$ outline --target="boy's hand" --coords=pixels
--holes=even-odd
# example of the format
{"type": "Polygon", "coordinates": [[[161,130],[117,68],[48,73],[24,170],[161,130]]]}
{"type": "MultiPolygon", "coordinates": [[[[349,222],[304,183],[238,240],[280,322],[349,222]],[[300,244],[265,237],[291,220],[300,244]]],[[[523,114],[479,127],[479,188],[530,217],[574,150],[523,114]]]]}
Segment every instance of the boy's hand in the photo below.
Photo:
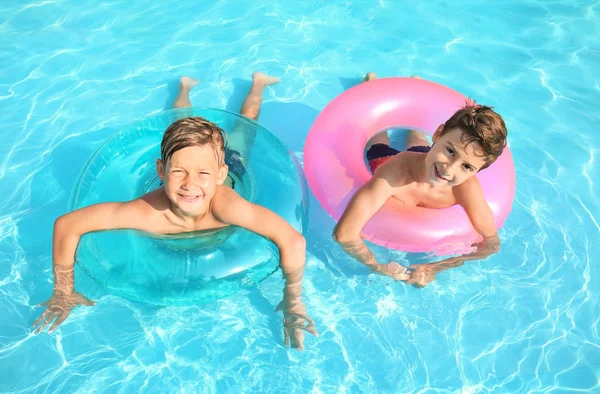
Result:
{"type": "Polygon", "coordinates": [[[435,272],[433,268],[430,264],[419,264],[411,266],[413,270],[410,275],[408,280],[405,282],[408,284],[423,288],[424,287],[435,280],[435,272]]]}
{"type": "Polygon", "coordinates": [[[304,330],[318,337],[313,320],[306,313],[306,308],[301,300],[302,288],[301,284],[306,260],[306,242],[303,236],[281,217],[268,209],[264,207],[251,203],[239,196],[236,192],[229,188],[225,187],[219,189],[213,200],[213,215],[225,223],[245,228],[269,239],[278,246],[280,257],[280,264],[286,284],[283,290],[283,300],[275,310],[284,312],[284,343],[299,350],[303,350],[304,330]]]}
{"type": "Polygon", "coordinates": [[[371,266],[373,271],[383,275],[389,276],[396,280],[405,281],[411,277],[410,272],[407,268],[395,262],[391,262],[387,264],[376,264],[371,266]]]}
{"type": "Polygon", "coordinates": [[[316,336],[320,336],[316,330],[314,322],[306,313],[306,308],[303,302],[299,300],[295,301],[293,305],[290,305],[284,300],[277,306],[276,311],[282,310],[284,317],[284,346],[290,346],[300,351],[304,349],[303,343],[304,339],[304,335],[303,330],[304,330],[316,336]]]}
{"type": "Polygon", "coordinates": [[[49,333],[53,332],[56,327],[66,320],[66,319],[74,308],[79,305],[91,306],[95,305],[95,302],[88,299],[78,292],[64,293],[57,293],[55,292],[49,300],[37,306],[47,306],[46,311],[34,322],[33,327],[34,327],[41,323],[41,325],[35,330],[35,334],[39,333],[45,326],[49,324],[55,319],[54,323],[50,326],[49,333]]]}

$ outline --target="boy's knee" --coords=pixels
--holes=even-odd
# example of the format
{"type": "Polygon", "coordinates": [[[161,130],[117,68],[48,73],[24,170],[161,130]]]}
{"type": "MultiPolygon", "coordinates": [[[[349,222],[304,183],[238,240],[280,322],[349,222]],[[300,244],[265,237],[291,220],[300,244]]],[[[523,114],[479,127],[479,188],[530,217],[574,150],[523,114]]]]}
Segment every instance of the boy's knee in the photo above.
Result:
{"type": "Polygon", "coordinates": [[[258,113],[250,112],[246,112],[248,113],[242,113],[242,115],[255,121],[258,121],[258,113]]]}

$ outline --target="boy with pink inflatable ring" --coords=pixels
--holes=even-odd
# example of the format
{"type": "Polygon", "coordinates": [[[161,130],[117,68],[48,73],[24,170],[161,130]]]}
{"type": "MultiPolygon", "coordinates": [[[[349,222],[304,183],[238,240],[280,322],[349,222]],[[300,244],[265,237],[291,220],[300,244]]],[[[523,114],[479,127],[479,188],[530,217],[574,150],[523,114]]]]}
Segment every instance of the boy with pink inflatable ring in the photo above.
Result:
{"type": "Polygon", "coordinates": [[[507,132],[503,119],[489,107],[475,104],[457,92],[429,81],[407,78],[393,78],[368,82],[375,79],[375,74],[368,73],[363,83],[342,94],[344,101],[339,103],[352,120],[343,125],[349,143],[332,155],[329,166],[323,166],[327,158],[319,154],[321,169],[332,167],[339,179],[329,180],[336,188],[319,183],[320,178],[331,176],[311,170],[312,157],[318,148],[310,141],[312,132],[323,143],[339,132],[328,119],[338,111],[337,102],[325,109],[309,134],[305,156],[307,177],[319,200],[338,222],[333,235],[346,252],[376,272],[421,287],[433,281],[437,273],[461,265],[466,261],[483,259],[499,251],[500,241],[497,230],[503,223],[510,210],[514,196],[515,177],[511,154],[506,144],[507,132]],[[407,268],[395,262],[380,265],[360,236],[385,246],[410,251],[430,251],[461,242],[475,248],[473,252],[430,264],[417,264],[407,268]],[[431,146],[423,133],[412,130],[408,134],[405,153],[391,148],[386,134],[377,131],[394,126],[399,122],[433,132],[431,146]],[[357,153],[347,147],[363,143],[368,140],[367,158],[373,177],[356,161],[357,153]],[[502,155],[501,159],[481,177],[479,172],[491,166],[502,155]]]}

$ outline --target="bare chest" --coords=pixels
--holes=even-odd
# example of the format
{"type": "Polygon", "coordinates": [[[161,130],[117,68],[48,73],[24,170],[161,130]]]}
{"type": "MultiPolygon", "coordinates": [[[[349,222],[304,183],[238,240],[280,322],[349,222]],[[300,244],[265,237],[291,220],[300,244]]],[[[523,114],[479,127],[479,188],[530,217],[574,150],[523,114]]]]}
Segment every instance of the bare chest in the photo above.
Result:
{"type": "Polygon", "coordinates": [[[208,213],[201,217],[193,220],[185,220],[174,214],[173,212],[167,211],[157,219],[157,228],[161,234],[175,234],[179,233],[192,232],[222,228],[228,225],[218,220],[210,213],[208,213]]]}
{"type": "Polygon", "coordinates": [[[437,209],[446,208],[456,204],[456,200],[451,188],[433,188],[416,183],[413,183],[400,189],[393,197],[407,205],[414,206],[437,209]]]}

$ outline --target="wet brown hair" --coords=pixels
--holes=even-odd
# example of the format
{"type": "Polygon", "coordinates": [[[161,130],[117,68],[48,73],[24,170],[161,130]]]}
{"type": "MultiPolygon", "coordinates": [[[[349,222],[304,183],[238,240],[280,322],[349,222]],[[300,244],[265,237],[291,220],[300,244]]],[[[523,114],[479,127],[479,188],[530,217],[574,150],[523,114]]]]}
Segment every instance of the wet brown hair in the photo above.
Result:
{"type": "Polygon", "coordinates": [[[500,115],[495,112],[491,107],[477,104],[469,100],[465,106],[457,111],[445,124],[440,136],[451,129],[458,128],[462,131],[461,141],[466,144],[475,143],[479,145],[483,151],[486,163],[480,170],[488,167],[500,156],[506,144],[507,136],[507,130],[504,122],[500,115]]]}
{"type": "Polygon", "coordinates": [[[214,152],[219,166],[224,165],[225,149],[227,133],[215,124],[201,117],[194,116],[180,119],[171,124],[164,133],[161,145],[161,159],[165,166],[168,161],[176,151],[186,148],[186,147],[210,145],[214,152]]]}

